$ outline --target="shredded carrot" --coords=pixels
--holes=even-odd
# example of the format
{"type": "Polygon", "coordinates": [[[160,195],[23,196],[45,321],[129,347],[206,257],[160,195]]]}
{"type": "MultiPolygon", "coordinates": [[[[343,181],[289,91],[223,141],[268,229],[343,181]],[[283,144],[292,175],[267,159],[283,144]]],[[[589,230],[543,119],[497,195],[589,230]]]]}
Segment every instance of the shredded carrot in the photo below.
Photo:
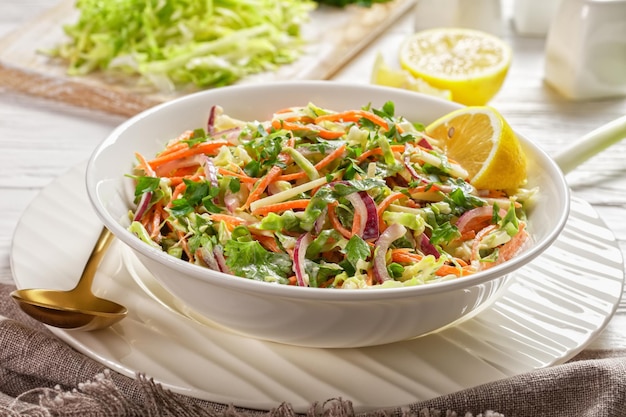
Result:
{"type": "MultiPolygon", "coordinates": [[[[340,157],[344,154],[347,145],[343,144],[325,157],[316,164],[314,166],[318,172],[322,169],[328,165],[334,160],[340,157]]],[[[283,174],[278,178],[279,180],[290,181],[298,179],[306,178],[307,176],[306,172],[300,170],[300,172],[288,174],[283,174]]]]}
{"type": "Polygon", "coordinates": [[[351,110],[349,111],[329,114],[316,117],[315,122],[317,124],[323,121],[336,121],[353,122],[357,122],[361,119],[364,118],[380,126],[386,130],[390,129],[389,128],[387,121],[381,117],[371,112],[363,110],[351,110]]]}
{"type": "Polygon", "coordinates": [[[182,183],[186,179],[191,179],[195,176],[191,175],[188,175],[184,176],[175,176],[167,178],[169,179],[170,186],[176,187],[177,186],[182,183]]]}
{"type": "Polygon", "coordinates": [[[268,186],[270,184],[275,181],[282,171],[280,167],[275,165],[269,170],[267,174],[256,182],[253,191],[249,195],[246,201],[242,207],[244,210],[248,209],[251,203],[259,199],[268,186]]]}
{"type": "Polygon", "coordinates": [[[154,169],[159,166],[171,161],[190,156],[201,154],[214,154],[216,150],[217,150],[223,146],[228,146],[229,142],[222,140],[212,140],[214,141],[202,142],[193,146],[177,150],[167,154],[158,156],[149,162],[150,166],[154,169]]]}
{"type": "Polygon", "coordinates": [[[254,239],[255,239],[264,247],[272,252],[277,253],[283,252],[277,243],[275,238],[273,237],[258,234],[254,234],[254,239]]]}
{"type": "Polygon", "coordinates": [[[525,223],[520,223],[518,233],[514,236],[500,248],[498,255],[497,264],[504,262],[514,257],[527,240],[529,236],[527,231],[525,229],[525,223]]]}
{"type": "Polygon", "coordinates": [[[159,157],[166,156],[183,149],[187,149],[189,148],[189,144],[182,142],[177,142],[167,147],[161,152],[158,155],[159,157]]]}
{"type": "Polygon", "coordinates": [[[468,275],[473,272],[467,267],[461,267],[450,265],[444,264],[437,269],[436,274],[438,276],[454,275],[458,277],[468,275]]]}
{"type": "Polygon", "coordinates": [[[272,127],[277,130],[282,129],[293,131],[303,131],[314,132],[320,137],[324,139],[336,139],[343,136],[346,132],[342,130],[336,131],[329,130],[319,126],[309,124],[305,125],[273,118],[272,123],[272,127]]]}
{"type": "Polygon", "coordinates": [[[248,183],[255,183],[260,179],[258,178],[249,176],[242,171],[241,173],[237,173],[221,167],[218,167],[218,172],[223,175],[225,176],[229,176],[238,178],[241,182],[248,183]]]}
{"type": "Polygon", "coordinates": [[[466,241],[475,238],[476,234],[477,233],[473,230],[469,230],[466,232],[462,233],[458,239],[461,241],[466,241]]]}
{"type": "Polygon", "coordinates": [[[182,142],[191,138],[193,134],[193,130],[187,130],[174,139],[168,142],[163,151],[158,156],[166,155],[170,153],[190,146],[184,142],[182,142]]]}
{"type": "Polygon", "coordinates": [[[479,247],[482,240],[484,236],[496,229],[498,227],[495,225],[490,225],[477,232],[471,249],[472,257],[471,255],[472,260],[479,260],[479,247]]]}
{"type": "MultiPolygon", "coordinates": [[[[185,190],[186,186],[185,182],[181,180],[181,182],[177,184],[172,192],[172,195],[170,200],[167,206],[168,208],[172,207],[173,203],[173,201],[177,199],[185,190]]],[[[200,174],[195,174],[192,176],[182,178],[184,179],[188,179],[192,181],[196,181],[200,178],[200,174]]]]}
{"type": "Polygon", "coordinates": [[[383,199],[377,208],[377,214],[379,218],[379,225],[384,226],[383,218],[382,217],[385,210],[395,201],[407,196],[400,192],[394,192],[389,195],[383,199]]]}
{"type": "Polygon", "coordinates": [[[238,178],[241,182],[246,183],[251,183],[251,184],[255,183],[260,179],[256,177],[251,177],[244,172],[243,171],[239,172],[234,172],[230,170],[220,167],[218,167],[218,172],[223,175],[225,176],[229,176],[238,178]]]}
{"type": "Polygon", "coordinates": [[[347,145],[343,144],[325,157],[316,164],[315,163],[315,168],[319,171],[324,168],[328,165],[334,160],[341,157],[344,153],[346,149],[347,145]]]}
{"type": "Polygon", "coordinates": [[[167,206],[170,207],[173,205],[173,201],[175,200],[183,193],[186,188],[186,186],[185,182],[181,182],[181,183],[177,185],[174,189],[172,193],[172,196],[167,206]]]}
{"type": "Polygon", "coordinates": [[[291,200],[284,202],[273,204],[268,205],[258,208],[251,213],[254,215],[266,215],[272,212],[277,213],[286,211],[292,209],[305,209],[308,205],[311,199],[302,199],[298,200],[291,200]]]}
{"type": "Polygon", "coordinates": [[[138,167],[144,171],[147,176],[155,177],[156,175],[155,171],[154,171],[150,165],[144,157],[144,156],[137,152],[136,151],[135,155],[139,163],[138,167]]]}
{"type": "Polygon", "coordinates": [[[300,179],[306,178],[307,176],[306,172],[302,171],[299,171],[299,172],[287,174],[284,174],[279,177],[278,180],[286,181],[290,181],[300,179]]]}
{"type": "Polygon", "coordinates": [[[194,174],[195,174],[198,169],[198,168],[197,164],[196,166],[191,166],[179,168],[174,171],[169,175],[162,175],[162,177],[168,177],[170,176],[175,177],[179,177],[190,176],[194,174]]]}
{"type": "MultiPolygon", "coordinates": [[[[424,258],[420,254],[409,252],[411,250],[407,248],[391,249],[391,258],[393,262],[409,264],[415,263],[424,258]]],[[[471,267],[464,261],[460,260],[459,265],[461,266],[445,265],[440,266],[436,272],[436,275],[443,276],[453,274],[457,276],[467,275],[471,273],[471,267]]]]}
{"type": "Polygon", "coordinates": [[[348,239],[352,238],[352,232],[343,226],[336,215],[335,208],[337,204],[336,202],[328,205],[328,215],[331,222],[334,228],[344,237],[348,239]]]}
{"type": "Polygon", "coordinates": [[[211,220],[219,222],[223,221],[228,224],[230,225],[237,226],[245,223],[247,222],[243,219],[239,217],[231,215],[219,213],[215,213],[217,214],[210,214],[209,217],[211,220]]]}
{"type": "Polygon", "coordinates": [[[176,233],[179,239],[179,243],[187,257],[188,257],[190,263],[193,263],[194,259],[194,257],[190,250],[186,237],[184,232],[180,231],[176,231],[176,233]]]}
{"type": "Polygon", "coordinates": [[[466,261],[460,258],[456,257],[454,259],[455,263],[463,267],[469,265],[466,261]]]}
{"type": "Polygon", "coordinates": [[[327,280],[319,285],[320,288],[327,288],[331,286],[334,283],[335,277],[332,277],[327,280]]]}
{"type": "Polygon", "coordinates": [[[391,252],[391,258],[393,262],[403,263],[407,263],[411,264],[419,261],[424,257],[421,255],[416,253],[412,253],[404,250],[392,249],[391,252]]]}
{"type": "Polygon", "coordinates": [[[146,230],[148,230],[148,232],[150,232],[151,216],[150,218],[151,211],[149,212],[144,212],[140,220],[140,221],[146,230]]]}
{"type": "MultiPolygon", "coordinates": [[[[382,155],[384,151],[380,148],[374,148],[368,150],[364,152],[357,158],[357,162],[360,163],[362,162],[369,157],[375,155],[382,155]]],[[[394,152],[404,152],[406,146],[402,145],[391,145],[391,150],[394,152]]]]}
{"type": "Polygon", "coordinates": [[[163,205],[161,201],[158,201],[154,206],[153,210],[152,225],[152,229],[150,235],[151,239],[155,239],[159,236],[160,232],[161,217],[163,213],[162,208],[163,205]]]}
{"type": "Polygon", "coordinates": [[[359,212],[355,210],[353,217],[353,221],[351,233],[352,235],[357,234],[359,233],[361,221],[362,221],[362,218],[359,212]]]}
{"type": "Polygon", "coordinates": [[[441,191],[440,190],[440,186],[439,188],[436,184],[430,183],[411,188],[407,190],[410,194],[416,193],[433,192],[441,191]]]}

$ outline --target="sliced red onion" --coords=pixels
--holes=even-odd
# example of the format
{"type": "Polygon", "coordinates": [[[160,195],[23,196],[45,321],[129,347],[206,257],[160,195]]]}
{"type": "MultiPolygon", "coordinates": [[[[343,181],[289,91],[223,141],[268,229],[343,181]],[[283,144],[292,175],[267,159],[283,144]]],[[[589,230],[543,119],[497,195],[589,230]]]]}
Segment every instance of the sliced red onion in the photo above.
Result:
{"type": "Polygon", "coordinates": [[[430,242],[430,238],[424,234],[421,234],[420,245],[420,250],[426,255],[433,255],[437,260],[440,256],[439,252],[434,245],[430,242]]]}
{"type": "Polygon", "coordinates": [[[198,251],[202,260],[209,268],[213,270],[220,271],[220,268],[216,259],[213,252],[204,247],[200,247],[198,251]]]}
{"type": "Polygon", "coordinates": [[[325,207],[322,211],[319,216],[316,220],[314,224],[314,229],[316,234],[319,234],[322,230],[325,223],[328,210],[328,207],[325,207]]]}
{"type": "Polygon", "coordinates": [[[161,176],[166,176],[170,173],[178,169],[183,168],[195,166],[202,166],[205,162],[206,156],[202,154],[192,156],[183,158],[169,162],[162,165],[156,169],[156,175],[161,176]]]}
{"type": "MultiPolygon", "coordinates": [[[[472,230],[477,231],[489,225],[493,216],[493,206],[489,205],[482,206],[472,209],[462,214],[457,221],[455,225],[461,234],[465,233],[472,230]]],[[[500,215],[502,216],[506,215],[506,211],[500,209],[500,215]]]]}
{"type": "Polygon", "coordinates": [[[392,279],[387,271],[386,258],[386,254],[391,244],[396,240],[404,236],[407,230],[403,225],[395,223],[389,226],[380,236],[377,240],[375,244],[376,247],[373,262],[373,269],[374,275],[379,284],[392,279]]]}
{"type": "Polygon", "coordinates": [[[422,137],[418,143],[419,146],[426,149],[433,150],[433,148],[431,144],[424,138],[423,139],[422,137]]]}
{"type": "Polygon", "coordinates": [[[413,179],[419,180],[423,182],[424,178],[417,173],[417,172],[412,165],[410,159],[409,155],[405,155],[403,159],[404,165],[407,170],[413,179]]]}
{"type": "Polygon", "coordinates": [[[207,131],[209,135],[212,135],[215,129],[215,122],[217,106],[216,107],[215,105],[211,107],[207,123],[207,131]]]}
{"type": "Polygon", "coordinates": [[[277,194],[286,190],[286,188],[291,187],[288,182],[282,180],[278,180],[269,184],[266,190],[268,195],[272,195],[277,194]]]}
{"type": "Polygon", "coordinates": [[[450,190],[446,192],[452,191],[450,187],[439,184],[434,184],[432,180],[421,174],[417,172],[411,163],[409,155],[405,155],[404,160],[403,158],[404,165],[411,176],[415,180],[416,180],[425,185],[432,184],[438,188],[436,189],[442,190],[445,188],[450,190]]]}
{"type": "Polygon", "coordinates": [[[305,257],[306,251],[313,239],[311,234],[308,232],[298,237],[294,250],[293,255],[293,264],[292,268],[296,276],[297,286],[309,286],[309,280],[305,270],[305,257]]]}
{"type": "Polygon", "coordinates": [[[234,193],[227,189],[224,195],[224,205],[230,213],[234,213],[236,209],[240,207],[244,204],[245,200],[241,191],[234,193]]]}
{"type": "Polygon", "coordinates": [[[357,233],[363,240],[378,238],[379,234],[379,220],[376,205],[371,196],[366,191],[362,191],[347,195],[346,197],[352,204],[356,212],[358,212],[360,217],[360,222],[357,233]]]}
{"type": "Polygon", "coordinates": [[[216,245],[213,250],[213,254],[215,257],[218,267],[221,272],[231,274],[231,272],[226,263],[225,257],[224,256],[223,249],[221,245],[216,245]]]}
{"type": "Polygon", "coordinates": [[[204,162],[203,166],[205,171],[205,176],[213,187],[219,187],[218,181],[217,170],[211,158],[204,156],[204,162]]]}
{"type": "Polygon", "coordinates": [[[133,216],[133,221],[139,221],[149,206],[153,193],[152,191],[148,191],[143,193],[140,200],[138,204],[138,207],[134,217],[133,216]]]}
{"type": "Polygon", "coordinates": [[[367,192],[363,191],[358,193],[366,207],[367,211],[367,219],[363,233],[362,239],[373,239],[378,238],[380,234],[379,219],[375,202],[371,196],[367,192]]]}
{"type": "Polygon", "coordinates": [[[212,139],[224,139],[233,145],[239,145],[239,136],[241,132],[241,127],[235,127],[233,128],[227,129],[219,131],[215,131],[210,134],[212,139]]]}

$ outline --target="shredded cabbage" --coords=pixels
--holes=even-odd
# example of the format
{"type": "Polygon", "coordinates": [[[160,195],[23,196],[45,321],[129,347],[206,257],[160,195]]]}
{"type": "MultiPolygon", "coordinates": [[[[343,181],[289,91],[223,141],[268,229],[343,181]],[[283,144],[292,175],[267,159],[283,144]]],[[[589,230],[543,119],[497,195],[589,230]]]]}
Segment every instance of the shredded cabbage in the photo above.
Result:
{"type": "Polygon", "coordinates": [[[155,86],[162,91],[169,91],[180,85],[191,85],[209,87],[228,85],[247,75],[275,69],[280,65],[294,61],[301,53],[303,42],[300,36],[301,25],[307,20],[316,3],[308,0],[78,0],[75,7],[81,12],[77,21],[64,27],[69,40],[47,53],[67,60],[69,75],[83,75],[100,70],[120,74],[140,75],[143,81],[155,86]]]}

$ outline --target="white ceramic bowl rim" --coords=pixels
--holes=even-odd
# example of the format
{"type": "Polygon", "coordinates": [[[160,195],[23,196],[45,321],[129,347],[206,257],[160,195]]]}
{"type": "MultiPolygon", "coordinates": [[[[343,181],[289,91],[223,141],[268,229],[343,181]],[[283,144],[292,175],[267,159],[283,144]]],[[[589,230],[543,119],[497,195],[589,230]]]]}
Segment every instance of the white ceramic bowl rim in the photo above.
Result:
{"type": "MultiPolygon", "coordinates": [[[[215,271],[180,260],[142,242],[118,222],[102,205],[96,190],[98,181],[97,174],[94,164],[103,149],[113,145],[122,133],[140,120],[171,106],[175,106],[194,97],[212,94],[214,90],[207,90],[169,101],[146,110],[124,122],[112,131],[110,135],[98,145],[88,162],[86,173],[87,192],[92,204],[103,223],[123,242],[140,253],[200,280],[208,281],[212,284],[248,292],[264,293],[294,299],[345,301],[361,302],[367,300],[376,300],[404,298],[437,293],[468,287],[486,282],[510,273],[534,259],[555,241],[565,225],[569,214],[569,189],[560,168],[546,153],[523,136],[518,134],[521,140],[532,146],[535,153],[543,159],[542,165],[554,180],[565,201],[564,208],[560,213],[553,229],[526,251],[505,263],[467,277],[416,286],[396,288],[346,289],[326,289],[275,284],[238,277],[215,271]]],[[[286,81],[272,83],[272,88],[302,86],[313,88],[331,87],[346,94],[351,91],[366,90],[374,96],[378,94],[389,94],[393,96],[421,96],[421,101],[443,102],[444,100],[407,91],[371,85],[363,85],[330,81],[286,81]]],[[[221,92],[239,93],[243,94],[256,90],[265,90],[267,85],[238,85],[220,88],[221,92]]],[[[448,102],[444,102],[451,108],[462,106],[448,102]]],[[[192,129],[198,126],[188,126],[192,129]]]]}

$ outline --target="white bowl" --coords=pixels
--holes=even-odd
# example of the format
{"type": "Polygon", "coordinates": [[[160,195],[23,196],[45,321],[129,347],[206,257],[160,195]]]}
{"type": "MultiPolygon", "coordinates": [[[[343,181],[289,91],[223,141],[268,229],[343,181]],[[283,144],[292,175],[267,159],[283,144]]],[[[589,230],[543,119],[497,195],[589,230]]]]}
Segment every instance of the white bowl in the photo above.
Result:
{"type": "Polygon", "coordinates": [[[162,149],[166,141],[189,129],[205,126],[211,105],[221,105],[227,114],[245,120],[266,120],[275,109],[310,103],[337,110],[359,108],[369,103],[378,108],[388,101],[394,101],[397,115],[404,115],[410,120],[428,123],[460,106],[454,103],[407,91],[368,85],[346,84],[324,81],[307,81],[226,87],[190,95],[152,108],[132,118],[118,127],[97,147],[88,164],[86,178],[89,198],[106,227],[135,252],[141,261],[160,283],[189,306],[209,319],[238,333],[266,340],[311,347],[356,347],[383,344],[417,337],[449,325],[474,313],[497,295],[507,275],[534,259],[556,239],[564,226],[569,212],[569,191],[562,173],[554,161],[529,140],[519,137],[529,158],[529,186],[538,186],[541,194],[529,214],[529,229],[535,243],[522,254],[503,264],[464,278],[413,287],[372,290],[324,289],[270,284],[220,273],[179,260],[142,242],[127,230],[129,210],[133,209],[133,182],[127,176],[134,164],[134,152],[152,156],[162,149]]]}

